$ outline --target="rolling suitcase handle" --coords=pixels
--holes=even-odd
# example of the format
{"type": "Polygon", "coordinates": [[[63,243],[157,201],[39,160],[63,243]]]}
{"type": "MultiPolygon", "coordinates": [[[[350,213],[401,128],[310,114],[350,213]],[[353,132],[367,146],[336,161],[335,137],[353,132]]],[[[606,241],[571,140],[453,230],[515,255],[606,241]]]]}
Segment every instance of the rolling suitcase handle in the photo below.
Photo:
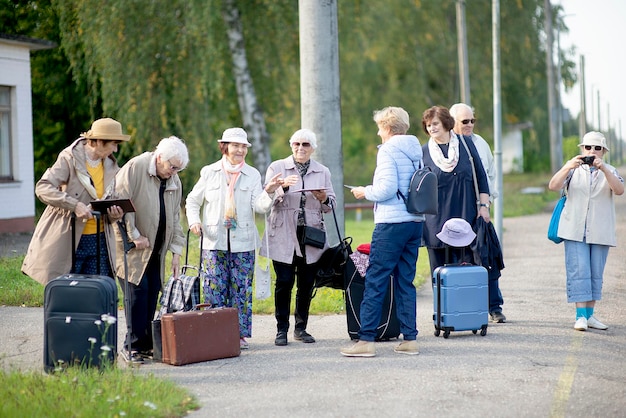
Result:
{"type": "MultiPolygon", "coordinates": [[[[96,218],[97,246],[97,274],[100,275],[101,273],[101,243],[100,239],[101,225],[101,213],[97,211],[91,211],[92,215],[96,218]]],[[[75,273],[76,259],[76,215],[73,211],[71,215],[72,247],[72,265],[70,273],[75,273]]]]}

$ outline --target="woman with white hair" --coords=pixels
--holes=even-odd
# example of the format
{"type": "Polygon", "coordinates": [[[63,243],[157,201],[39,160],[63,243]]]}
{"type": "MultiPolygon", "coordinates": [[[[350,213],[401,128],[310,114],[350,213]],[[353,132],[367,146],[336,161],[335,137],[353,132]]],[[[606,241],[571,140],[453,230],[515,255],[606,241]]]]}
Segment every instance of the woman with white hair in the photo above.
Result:
{"type": "Polygon", "coordinates": [[[288,344],[287,335],[289,328],[291,294],[297,275],[297,288],[294,317],[295,316],[294,339],[306,343],[314,343],[315,339],[306,331],[314,281],[314,272],[312,265],[318,261],[328,244],[324,241],[322,249],[306,244],[303,239],[305,226],[324,230],[323,213],[330,211],[335,202],[335,194],[332,186],[330,170],[310,157],[318,146],[315,133],[307,129],[302,129],[295,132],[289,140],[293,154],[286,158],[272,162],[267,170],[266,179],[272,179],[279,173],[277,180],[281,186],[277,190],[270,214],[267,219],[262,245],[261,254],[273,260],[273,266],[276,274],[275,297],[275,315],[277,322],[277,333],[275,344],[282,347],[288,344]]]}
{"type": "Polygon", "coordinates": [[[603,157],[609,151],[604,134],[592,131],[586,134],[579,145],[580,153],[565,163],[549,182],[549,189],[555,191],[566,189],[567,199],[561,215],[557,235],[564,240],[566,273],[566,286],[568,303],[575,303],[576,313],[575,330],[585,331],[589,328],[605,330],[609,327],[600,321],[594,316],[595,303],[602,298],[603,274],[609,248],[616,245],[616,221],[614,203],[614,195],[622,195],[624,191],[624,181],[615,168],[604,162],[603,157]]]}
{"type": "Polygon", "coordinates": [[[171,265],[174,277],[178,277],[182,251],[185,244],[185,239],[180,222],[180,209],[182,197],[182,186],[178,173],[186,167],[189,161],[187,148],[182,140],[173,136],[161,140],[154,152],[146,152],[129,160],[120,170],[116,177],[116,195],[120,198],[131,199],[137,212],[126,214],[125,220],[128,238],[136,247],[127,253],[128,269],[124,271],[124,249],[121,236],[117,233],[116,273],[121,283],[121,288],[125,291],[124,278],[128,277],[128,290],[130,294],[124,296],[130,301],[126,318],[131,318],[131,333],[126,336],[126,342],[121,353],[127,363],[143,363],[142,357],[151,356],[153,345],[151,327],[164,277],[166,255],[168,251],[173,253],[171,265]]]}

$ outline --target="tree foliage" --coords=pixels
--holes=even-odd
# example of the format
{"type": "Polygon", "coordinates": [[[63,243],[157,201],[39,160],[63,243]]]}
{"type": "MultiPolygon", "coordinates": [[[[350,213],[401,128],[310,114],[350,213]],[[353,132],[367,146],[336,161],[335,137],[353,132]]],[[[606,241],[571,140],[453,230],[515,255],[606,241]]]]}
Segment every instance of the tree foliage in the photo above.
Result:
{"type": "MultiPolygon", "coordinates": [[[[63,140],[68,141],[86,129],[94,118],[108,116],[118,119],[133,138],[117,155],[122,163],[130,157],[155,146],[160,138],[174,134],[187,140],[192,162],[181,176],[187,191],[195,181],[200,167],[220,158],[216,142],[225,128],[243,125],[220,0],[109,0],[102,2],[79,0],[48,0],[16,1],[0,0],[11,5],[0,12],[1,22],[20,22],[0,30],[58,41],[58,49],[33,55],[52,65],[48,68],[33,59],[33,88],[41,101],[35,101],[36,150],[44,150],[45,137],[52,134],[57,152],[63,140]]],[[[411,131],[423,142],[427,139],[421,128],[421,113],[434,104],[449,106],[460,100],[455,0],[397,0],[382,2],[353,0],[338,2],[344,172],[345,182],[363,184],[371,180],[378,140],[371,112],[389,105],[403,106],[411,114],[411,131]]],[[[268,131],[271,157],[279,159],[290,153],[287,139],[300,125],[298,3],[292,0],[233,0],[239,10],[250,73],[268,131]]],[[[525,132],[525,152],[538,154],[548,143],[547,90],[542,0],[513,0],[501,2],[501,58],[502,112],[504,125],[531,122],[533,128],[525,132]]],[[[476,130],[492,143],[492,81],[491,0],[474,0],[466,3],[471,99],[479,121],[476,130]]],[[[574,51],[562,51],[564,84],[572,86],[575,66],[569,58],[574,51]]],[[[550,165],[547,157],[532,160],[540,167],[550,165]]]]}

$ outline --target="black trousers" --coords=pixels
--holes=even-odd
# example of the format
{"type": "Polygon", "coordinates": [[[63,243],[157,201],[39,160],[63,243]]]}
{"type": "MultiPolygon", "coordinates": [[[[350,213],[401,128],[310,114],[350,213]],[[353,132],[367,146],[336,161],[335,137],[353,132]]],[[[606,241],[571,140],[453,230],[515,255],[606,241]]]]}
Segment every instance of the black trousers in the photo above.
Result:
{"type": "Polygon", "coordinates": [[[297,288],[295,302],[295,309],[294,313],[296,330],[305,330],[307,326],[314,282],[314,276],[313,265],[307,265],[304,258],[300,257],[294,255],[293,264],[289,264],[273,261],[274,270],[276,274],[275,297],[275,315],[277,322],[277,331],[282,331],[287,332],[289,328],[290,305],[291,301],[292,290],[297,277],[297,288]]]}
{"type": "MultiPolygon", "coordinates": [[[[130,317],[125,303],[126,320],[128,325],[129,318],[132,327],[128,330],[124,346],[125,350],[130,342],[131,350],[144,351],[152,350],[153,346],[151,324],[154,317],[161,288],[159,257],[152,257],[138,286],[128,282],[128,295],[125,294],[125,300],[129,297],[130,305],[130,317]]],[[[120,285],[123,291],[126,292],[124,280],[120,279],[120,285]]]]}

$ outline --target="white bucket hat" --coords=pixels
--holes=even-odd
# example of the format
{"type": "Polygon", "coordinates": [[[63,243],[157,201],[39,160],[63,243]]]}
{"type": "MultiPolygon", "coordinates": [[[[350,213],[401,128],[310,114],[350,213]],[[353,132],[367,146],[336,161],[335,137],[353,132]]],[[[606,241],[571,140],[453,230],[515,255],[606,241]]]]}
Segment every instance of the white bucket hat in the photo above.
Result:
{"type": "Polygon", "coordinates": [[[595,131],[590,131],[584,135],[583,140],[578,146],[583,146],[587,145],[594,146],[601,146],[608,152],[609,150],[607,146],[606,138],[602,133],[595,131]]]}
{"type": "Polygon", "coordinates": [[[476,237],[475,233],[468,222],[461,218],[451,218],[444,223],[441,231],[436,236],[443,242],[454,247],[465,247],[471,244],[471,243],[476,237]]]}
{"type": "Polygon", "coordinates": [[[237,143],[244,144],[251,148],[252,144],[248,142],[247,135],[244,129],[236,127],[237,128],[229,128],[224,131],[221,139],[218,140],[218,142],[223,143],[237,143]]]}

